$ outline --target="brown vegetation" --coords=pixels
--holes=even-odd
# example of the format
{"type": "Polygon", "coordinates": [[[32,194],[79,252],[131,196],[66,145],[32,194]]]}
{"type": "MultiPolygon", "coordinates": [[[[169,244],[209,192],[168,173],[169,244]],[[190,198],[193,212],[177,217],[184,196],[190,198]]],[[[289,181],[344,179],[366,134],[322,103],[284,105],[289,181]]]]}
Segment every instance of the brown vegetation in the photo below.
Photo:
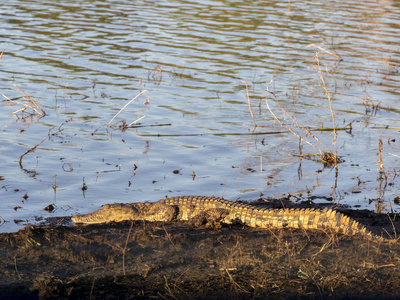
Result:
{"type": "MultiPolygon", "coordinates": [[[[310,230],[261,230],[238,226],[225,226],[216,230],[210,230],[203,227],[194,228],[186,223],[126,223],[66,227],[62,226],[32,227],[14,233],[0,234],[0,300],[11,297],[34,298],[105,299],[127,298],[134,299],[228,299],[335,298],[400,298],[400,247],[398,243],[374,242],[359,238],[310,230]]],[[[377,233],[377,228],[385,227],[390,234],[399,229],[399,220],[394,215],[390,221],[385,215],[370,216],[371,212],[358,213],[352,217],[375,226],[368,226],[377,233]]]]}

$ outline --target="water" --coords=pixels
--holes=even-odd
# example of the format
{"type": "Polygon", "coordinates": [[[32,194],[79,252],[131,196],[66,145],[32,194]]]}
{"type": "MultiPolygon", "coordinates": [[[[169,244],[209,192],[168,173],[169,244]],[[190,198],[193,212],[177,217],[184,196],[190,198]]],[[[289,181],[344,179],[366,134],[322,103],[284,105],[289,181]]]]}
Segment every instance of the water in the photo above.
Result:
{"type": "MultiPolygon", "coordinates": [[[[1,126],[0,167],[0,200],[1,232],[13,231],[47,216],[63,216],[89,212],[111,202],[154,201],[162,197],[189,194],[222,196],[229,199],[252,199],[292,195],[293,202],[315,195],[315,202],[326,202],[377,211],[398,211],[399,159],[399,59],[400,7],[396,1],[364,1],[362,6],[356,1],[169,1],[73,1],[58,3],[34,0],[9,1],[3,4],[0,25],[0,51],[4,52],[0,61],[0,92],[12,100],[24,103],[22,90],[47,113],[41,117],[29,108],[19,111],[23,106],[2,97],[0,114],[1,126]],[[316,71],[316,50],[331,99],[337,128],[352,123],[352,129],[338,131],[337,142],[338,155],[345,161],[337,167],[325,167],[317,161],[299,158],[299,139],[279,124],[266,107],[266,96],[273,112],[291,128],[317,146],[322,147],[284,114],[268,91],[273,92],[282,107],[305,127],[333,127],[329,103],[316,71]],[[244,81],[248,84],[255,123],[263,126],[255,129],[248,107],[244,81]],[[134,122],[140,114],[142,127],[121,130],[117,125],[134,122]],[[379,138],[382,142],[382,161],[386,178],[378,174],[379,138]],[[142,91],[140,96],[126,107],[113,121],[114,126],[106,127],[118,111],[142,91]],[[321,48],[338,54],[343,60],[325,53],[321,48]],[[42,210],[51,203],[55,209],[52,213],[42,210]],[[44,139],[35,150],[20,157],[44,139]],[[87,190],[82,190],[84,180],[87,190]]],[[[333,131],[312,131],[333,152],[333,131]]],[[[316,149],[304,144],[302,154],[319,153],[316,149]]]]}

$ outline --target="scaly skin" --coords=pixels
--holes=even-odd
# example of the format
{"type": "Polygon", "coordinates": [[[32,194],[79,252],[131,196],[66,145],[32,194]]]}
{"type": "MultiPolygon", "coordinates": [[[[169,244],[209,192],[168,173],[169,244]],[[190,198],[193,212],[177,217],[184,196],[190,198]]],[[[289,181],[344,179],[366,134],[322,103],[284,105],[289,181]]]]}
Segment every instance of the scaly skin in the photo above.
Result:
{"type": "Polygon", "coordinates": [[[162,199],[154,203],[138,203],[105,205],[100,209],[94,212],[84,215],[73,216],[72,220],[76,223],[92,224],[130,220],[159,221],[187,220],[199,223],[210,222],[220,222],[228,224],[244,224],[251,227],[266,228],[291,228],[314,229],[322,230],[326,229],[349,235],[357,235],[374,240],[384,240],[369,231],[362,225],[339,212],[329,209],[272,209],[258,208],[251,205],[231,201],[216,197],[198,196],[182,196],[162,199]]]}

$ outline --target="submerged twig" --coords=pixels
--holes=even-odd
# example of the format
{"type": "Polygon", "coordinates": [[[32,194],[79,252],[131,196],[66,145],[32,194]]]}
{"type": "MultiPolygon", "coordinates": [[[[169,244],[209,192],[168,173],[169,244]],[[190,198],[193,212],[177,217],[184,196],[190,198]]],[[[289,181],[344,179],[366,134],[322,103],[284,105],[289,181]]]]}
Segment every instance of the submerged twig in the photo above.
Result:
{"type": "Polygon", "coordinates": [[[192,136],[208,136],[206,135],[213,136],[240,136],[245,135],[243,136],[250,135],[248,136],[255,135],[262,135],[279,134],[288,132],[286,131],[275,131],[261,132],[257,132],[251,131],[253,132],[239,133],[241,132],[232,133],[228,132],[212,133],[199,133],[179,134],[160,134],[156,133],[152,134],[139,134],[139,136],[148,137],[173,137],[192,136]]]}
{"type": "Polygon", "coordinates": [[[165,126],[169,126],[173,125],[171,123],[155,124],[142,125],[140,122],[139,124],[129,125],[126,127],[132,128],[149,127],[158,127],[165,126]]]}
{"type": "Polygon", "coordinates": [[[41,144],[48,138],[46,136],[42,141],[33,147],[28,150],[20,156],[19,163],[21,169],[23,168],[22,164],[22,160],[25,155],[31,152],[32,152],[41,144]]]}

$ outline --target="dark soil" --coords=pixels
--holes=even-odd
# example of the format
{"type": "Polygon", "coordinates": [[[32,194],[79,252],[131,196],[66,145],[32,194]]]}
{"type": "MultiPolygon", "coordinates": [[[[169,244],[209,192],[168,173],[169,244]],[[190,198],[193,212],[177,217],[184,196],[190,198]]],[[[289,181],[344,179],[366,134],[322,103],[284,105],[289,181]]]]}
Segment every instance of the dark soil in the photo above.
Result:
{"type": "MultiPolygon", "coordinates": [[[[232,299],[347,298],[400,298],[400,242],[375,242],[360,238],[320,231],[288,230],[261,230],[238,226],[226,226],[213,230],[203,227],[193,228],[185,223],[155,223],[125,222],[125,223],[83,226],[70,226],[56,225],[26,228],[16,233],[0,234],[0,299],[14,298],[117,299],[133,298],[146,299],[232,299]]],[[[375,215],[369,212],[350,212],[353,216],[378,234],[388,237],[386,231],[393,236],[400,228],[399,216],[375,215]]]]}

